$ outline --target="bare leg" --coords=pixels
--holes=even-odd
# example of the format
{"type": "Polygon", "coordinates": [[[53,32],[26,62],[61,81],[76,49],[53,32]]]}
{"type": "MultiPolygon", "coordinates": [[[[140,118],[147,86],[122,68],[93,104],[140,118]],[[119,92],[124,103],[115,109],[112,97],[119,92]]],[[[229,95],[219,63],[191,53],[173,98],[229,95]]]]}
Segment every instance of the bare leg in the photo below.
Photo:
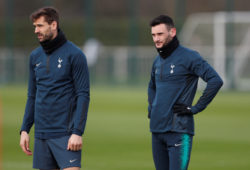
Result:
{"type": "Polygon", "coordinates": [[[78,167],[72,167],[63,169],[64,170],[80,170],[80,168],[78,167]]]}

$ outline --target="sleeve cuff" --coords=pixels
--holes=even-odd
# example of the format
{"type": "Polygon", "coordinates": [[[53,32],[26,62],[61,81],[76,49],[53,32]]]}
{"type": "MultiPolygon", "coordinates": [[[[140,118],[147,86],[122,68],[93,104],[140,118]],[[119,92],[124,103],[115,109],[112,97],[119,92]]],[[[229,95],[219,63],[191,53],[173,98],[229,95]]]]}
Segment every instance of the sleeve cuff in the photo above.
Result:
{"type": "Polygon", "coordinates": [[[193,114],[197,114],[199,112],[197,108],[194,106],[191,107],[191,111],[193,114]]]}
{"type": "Polygon", "coordinates": [[[79,136],[82,136],[83,133],[79,130],[77,129],[73,129],[72,134],[75,134],[79,136]]]}
{"type": "Polygon", "coordinates": [[[24,131],[28,133],[28,135],[30,130],[24,129],[26,128],[21,128],[21,131],[20,129],[19,133],[21,136],[21,132],[24,131]]]}

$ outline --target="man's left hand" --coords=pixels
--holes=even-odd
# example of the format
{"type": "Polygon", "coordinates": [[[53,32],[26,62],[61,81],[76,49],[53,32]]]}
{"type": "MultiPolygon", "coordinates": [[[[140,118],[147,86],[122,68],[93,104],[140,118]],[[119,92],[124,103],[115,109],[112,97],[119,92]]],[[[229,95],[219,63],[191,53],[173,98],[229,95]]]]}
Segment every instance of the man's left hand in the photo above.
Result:
{"type": "Polygon", "coordinates": [[[193,114],[190,107],[187,106],[183,104],[175,104],[173,107],[173,112],[177,114],[179,114],[186,115],[184,114],[189,115],[193,114]]]}
{"type": "Polygon", "coordinates": [[[75,134],[72,134],[69,139],[68,142],[67,150],[73,151],[77,151],[81,150],[82,146],[82,137],[75,134]]]}

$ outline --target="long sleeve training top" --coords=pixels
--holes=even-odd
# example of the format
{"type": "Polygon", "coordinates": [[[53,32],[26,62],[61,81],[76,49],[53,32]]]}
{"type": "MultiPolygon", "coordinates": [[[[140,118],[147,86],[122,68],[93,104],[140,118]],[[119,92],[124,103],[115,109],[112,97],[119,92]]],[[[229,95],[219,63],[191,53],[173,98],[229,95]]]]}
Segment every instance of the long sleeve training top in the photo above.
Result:
{"type": "Polygon", "coordinates": [[[173,113],[173,105],[177,103],[186,105],[191,107],[191,111],[195,114],[202,111],[213,99],[222,85],[223,81],[216,72],[197,52],[179,45],[173,52],[171,55],[164,59],[158,55],[153,64],[151,75],[151,79],[148,88],[148,100],[149,104],[148,109],[150,121],[150,128],[151,132],[157,133],[172,132],[194,134],[194,124],[193,115],[179,115],[173,113]],[[192,106],[193,101],[197,89],[198,79],[200,76],[207,84],[206,88],[196,104],[192,106]]]}
{"type": "Polygon", "coordinates": [[[82,51],[71,42],[69,40],[49,55],[45,53],[41,46],[35,50],[30,54],[29,69],[28,96],[21,131],[29,132],[33,124],[35,124],[35,137],[43,139],[52,138],[73,134],[83,135],[86,123],[89,103],[89,75],[86,58],[82,51]]]}

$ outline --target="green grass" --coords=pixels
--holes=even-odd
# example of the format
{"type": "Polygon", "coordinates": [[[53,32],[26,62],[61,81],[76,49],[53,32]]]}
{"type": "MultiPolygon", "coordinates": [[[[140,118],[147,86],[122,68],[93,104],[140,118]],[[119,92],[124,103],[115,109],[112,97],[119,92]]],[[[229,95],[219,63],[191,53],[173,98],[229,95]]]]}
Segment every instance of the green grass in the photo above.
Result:
{"type": "MultiPolygon", "coordinates": [[[[147,91],[146,87],[138,88],[109,88],[93,87],[91,90],[91,101],[86,129],[83,139],[83,169],[88,170],[153,170],[154,168],[151,151],[151,135],[150,137],[147,115],[147,91]]],[[[195,121],[196,133],[194,140],[189,170],[250,170],[250,165],[249,159],[250,151],[250,137],[249,133],[250,129],[250,111],[250,93],[230,92],[220,92],[205,111],[195,116],[195,121]]],[[[15,169],[22,170],[32,170],[32,158],[25,155],[21,150],[19,146],[19,133],[26,101],[26,87],[9,86],[0,88],[0,96],[2,101],[3,111],[3,170],[11,170],[15,169]]],[[[31,144],[33,148],[33,130],[30,135],[32,140],[31,144]]]]}

